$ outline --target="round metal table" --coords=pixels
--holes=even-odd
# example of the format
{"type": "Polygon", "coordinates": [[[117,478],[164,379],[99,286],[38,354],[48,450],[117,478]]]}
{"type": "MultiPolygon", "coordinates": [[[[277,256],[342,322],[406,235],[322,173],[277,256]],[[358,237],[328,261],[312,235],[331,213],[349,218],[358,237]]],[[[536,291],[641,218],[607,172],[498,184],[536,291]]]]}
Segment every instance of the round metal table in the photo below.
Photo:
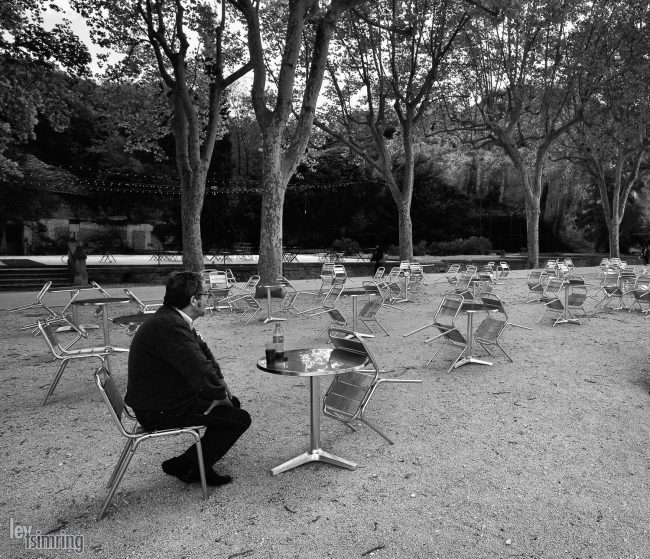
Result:
{"type": "Polygon", "coordinates": [[[274,361],[268,364],[265,358],[257,360],[257,366],[260,370],[274,374],[286,376],[310,377],[310,450],[272,469],[271,474],[275,475],[310,462],[323,462],[353,470],[357,467],[356,463],[324,451],[320,447],[320,408],[321,404],[320,389],[320,377],[345,373],[364,368],[367,363],[367,356],[338,349],[322,349],[310,348],[285,351],[283,359],[274,361]]]}
{"type": "MultiPolygon", "coordinates": [[[[102,320],[104,340],[105,347],[112,347],[110,343],[109,323],[107,307],[112,304],[120,304],[131,303],[134,301],[129,297],[102,297],[100,298],[78,299],[74,300],[73,304],[81,306],[96,306],[102,308],[102,320]]],[[[107,354],[106,359],[106,365],[110,373],[110,364],[109,357],[107,354]]],[[[119,350],[128,351],[120,348],[115,348],[119,350]]]]}

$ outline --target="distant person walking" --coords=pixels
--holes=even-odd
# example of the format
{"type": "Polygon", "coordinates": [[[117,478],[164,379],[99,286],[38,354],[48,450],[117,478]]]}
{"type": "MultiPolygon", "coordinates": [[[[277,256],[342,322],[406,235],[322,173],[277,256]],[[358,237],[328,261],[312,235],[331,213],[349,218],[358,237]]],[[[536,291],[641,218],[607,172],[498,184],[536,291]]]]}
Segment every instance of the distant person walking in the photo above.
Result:
{"type": "Polygon", "coordinates": [[[647,244],[646,244],[641,254],[643,259],[644,265],[648,265],[648,264],[650,260],[650,249],[647,244]]]}
{"type": "Polygon", "coordinates": [[[381,245],[377,245],[371,257],[371,261],[375,263],[373,275],[377,272],[378,268],[383,265],[384,253],[383,249],[381,245]]]}

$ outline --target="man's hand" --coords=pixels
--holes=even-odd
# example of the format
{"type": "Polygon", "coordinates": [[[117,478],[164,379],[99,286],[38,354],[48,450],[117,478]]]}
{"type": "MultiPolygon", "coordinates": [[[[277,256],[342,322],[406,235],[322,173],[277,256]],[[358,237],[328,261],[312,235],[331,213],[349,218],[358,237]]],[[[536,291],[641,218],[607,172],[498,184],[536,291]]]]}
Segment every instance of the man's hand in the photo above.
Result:
{"type": "Polygon", "coordinates": [[[204,411],[203,415],[208,415],[215,407],[220,406],[228,406],[232,407],[233,405],[229,398],[223,398],[225,399],[217,400],[213,400],[209,407],[204,411]]]}

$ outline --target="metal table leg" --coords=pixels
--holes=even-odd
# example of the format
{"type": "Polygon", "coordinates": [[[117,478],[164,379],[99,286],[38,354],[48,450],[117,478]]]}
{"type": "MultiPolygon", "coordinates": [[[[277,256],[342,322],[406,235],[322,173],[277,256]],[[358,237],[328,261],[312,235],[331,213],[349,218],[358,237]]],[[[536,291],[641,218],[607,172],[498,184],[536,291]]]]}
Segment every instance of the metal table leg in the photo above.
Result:
{"type": "Polygon", "coordinates": [[[276,467],[271,470],[272,474],[276,475],[304,464],[312,462],[322,462],[352,470],[357,469],[357,464],[353,462],[324,451],[320,447],[320,379],[316,376],[312,376],[310,380],[311,415],[310,424],[310,450],[276,467]]]}

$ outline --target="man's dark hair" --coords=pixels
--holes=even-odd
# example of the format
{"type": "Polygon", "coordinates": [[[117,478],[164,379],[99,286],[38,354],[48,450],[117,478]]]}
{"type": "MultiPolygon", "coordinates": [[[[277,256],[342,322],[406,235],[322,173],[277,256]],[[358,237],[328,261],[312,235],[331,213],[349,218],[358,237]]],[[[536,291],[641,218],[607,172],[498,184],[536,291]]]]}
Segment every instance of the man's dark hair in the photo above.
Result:
{"type": "Polygon", "coordinates": [[[192,296],[199,297],[203,291],[202,274],[186,271],[171,273],[166,284],[166,290],[163,302],[166,305],[181,309],[185,308],[190,302],[192,296]]]}

